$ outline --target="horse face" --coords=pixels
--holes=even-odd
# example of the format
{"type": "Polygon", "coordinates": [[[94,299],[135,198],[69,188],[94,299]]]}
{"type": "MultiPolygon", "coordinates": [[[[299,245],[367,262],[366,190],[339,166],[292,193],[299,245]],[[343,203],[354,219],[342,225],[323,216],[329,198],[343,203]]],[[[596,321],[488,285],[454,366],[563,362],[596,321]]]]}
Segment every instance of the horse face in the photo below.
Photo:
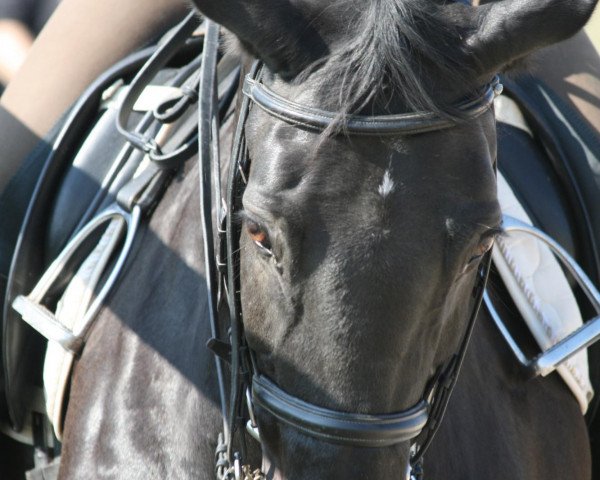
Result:
{"type": "MultiPolygon", "coordinates": [[[[259,371],[274,380],[283,390],[315,405],[346,412],[391,413],[409,408],[422,398],[428,379],[457,349],[467,323],[475,277],[481,256],[490,248],[500,219],[493,167],[495,144],[492,114],[446,131],[390,139],[335,136],[326,137],[277,121],[255,107],[247,123],[246,132],[251,164],[249,182],[243,198],[241,249],[242,300],[245,330],[251,347],[256,351],[259,371]]],[[[380,478],[390,478],[392,472],[405,468],[408,445],[379,449],[350,449],[314,440],[259,411],[259,425],[268,450],[267,455],[284,478],[332,478],[333,472],[356,476],[357,467],[380,478]]],[[[295,99],[307,92],[285,92],[295,99]]]]}
{"type": "MultiPolygon", "coordinates": [[[[252,168],[243,200],[241,247],[241,290],[244,328],[251,348],[256,352],[257,368],[290,394],[316,405],[339,411],[382,414],[405,410],[421,399],[429,379],[457,348],[467,323],[477,268],[483,254],[490,248],[500,220],[493,168],[495,152],[494,121],[491,112],[447,130],[394,138],[328,136],[293,127],[253,107],[245,129],[252,168]]],[[[265,81],[277,94],[300,103],[336,111],[337,103],[371,113],[396,113],[422,107],[434,111],[437,101],[446,105],[466,95],[502,66],[538,47],[574,33],[590,15],[595,1],[546,0],[535,5],[507,0],[475,9],[458,2],[395,1],[327,3],[326,9],[317,0],[292,2],[195,0],[200,9],[233,31],[248,50],[263,60],[272,74],[265,81]],[[442,28],[431,28],[431,11],[448,19],[442,28]],[[384,93],[379,99],[372,96],[371,91],[384,93]],[[465,75],[452,75],[462,69],[465,75]]],[[[408,457],[408,443],[378,449],[346,447],[314,439],[257,409],[267,471],[277,478],[390,478],[404,474],[408,457]]]]}

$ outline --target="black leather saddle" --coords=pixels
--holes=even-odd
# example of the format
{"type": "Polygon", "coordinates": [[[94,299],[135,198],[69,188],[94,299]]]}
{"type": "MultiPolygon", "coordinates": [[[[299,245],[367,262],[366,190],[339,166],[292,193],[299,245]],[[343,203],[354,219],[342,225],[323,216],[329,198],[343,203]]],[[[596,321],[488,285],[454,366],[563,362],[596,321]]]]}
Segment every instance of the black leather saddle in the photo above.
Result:
{"type": "Polygon", "coordinates": [[[527,76],[514,81],[503,79],[505,94],[515,100],[520,107],[534,135],[533,139],[527,140],[515,132],[513,127],[499,124],[499,166],[517,193],[521,196],[535,221],[571,252],[596,284],[600,284],[600,137],[579,113],[568,105],[540,80],[527,76]]]}

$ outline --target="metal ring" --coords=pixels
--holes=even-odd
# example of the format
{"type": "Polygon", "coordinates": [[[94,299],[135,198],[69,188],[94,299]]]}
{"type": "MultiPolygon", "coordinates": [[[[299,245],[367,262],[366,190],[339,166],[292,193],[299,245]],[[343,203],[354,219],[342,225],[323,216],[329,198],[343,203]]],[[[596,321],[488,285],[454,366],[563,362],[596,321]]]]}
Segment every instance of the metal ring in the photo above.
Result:
{"type": "Polygon", "coordinates": [[[129,131],[127,127],[128,120],[135,103],[145,88],[150,82],[154,75],[173,58],[185,41],[199,25],[201,20],[195,11],[192,11],[176,29],[168,41],[155,52],[149,60],[134,78],[119,110],[116,123],[117,129],[133,146],[147,153],[152,153],[152,149],[148,150],[149,141],[138,133],[129,131]]]}
{"type": "Polygon", "coordinates": [[[520,232],[534,236],[548,247],[574,278],[582,289],[598,314],[600,314],[600,294],[590,279],[577,263],[560,244],[544,232],[537,228],[508,215],[503,215],[503,227],[506,232],[520,232]]]}
{"type": "Polygon", "coordinates": [[[546,376],[560,366],[563,362],[583,349],[588,347],[600,339],[600,294],[593,283],[573,258],[553,239],[545,233],[537,228],[505,214],[502,221],[505,232],[520,232],[533,236],[547,246],[577,282],[596,311],[598,315],[585,323],[576,330],[534,358],[529,360],[508,330],[496,309],[487,291],[484,294],[483,300],[494,322],[518,361],[527,369],[532,376],[546,376]]]}

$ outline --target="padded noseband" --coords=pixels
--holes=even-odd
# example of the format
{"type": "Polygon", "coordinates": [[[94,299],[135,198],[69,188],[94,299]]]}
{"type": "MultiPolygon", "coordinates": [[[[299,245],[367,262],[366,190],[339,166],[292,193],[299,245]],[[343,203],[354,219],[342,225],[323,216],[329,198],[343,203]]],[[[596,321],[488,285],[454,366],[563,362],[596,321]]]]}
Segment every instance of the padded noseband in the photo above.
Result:
{"type": "Polygon", "coordinates": [[[252,382],[252,397],[255,405],[264,409],[281,421],[312,437],[342,445],[362,447],[384,447],[411,440],[419,435],[427,423],[429,406],[426,401],[422,400],[411,408],[396,414],[375,415],[341,412],[315,406],[285,392],[263,375],[254,375],[252,382]]]}

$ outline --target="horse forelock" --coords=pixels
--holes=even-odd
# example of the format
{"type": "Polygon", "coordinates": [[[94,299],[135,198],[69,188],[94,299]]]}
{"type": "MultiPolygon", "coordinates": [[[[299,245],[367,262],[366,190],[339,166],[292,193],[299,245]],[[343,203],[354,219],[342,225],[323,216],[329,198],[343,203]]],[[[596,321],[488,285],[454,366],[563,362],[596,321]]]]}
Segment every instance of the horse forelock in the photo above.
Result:
{"type": "MultiPolygon", "coordinates": [[[[332,104],[343,115],[368,109],[387,110],[393,108],[400,102],[408,111],[431,111],[442,116],[451,117],[460,115],[452,106],[452,91],[467,95],[475,88],[476,76],[464,60],[469,57],[465,40],[471,30],[469,11],[471,7],[456,3],[441,5],[435,2],[424,2],[417,0],[375,0],[358,4],[350,10],[354,14],[347,18],[347,36],[338,48],[332,48],[329,55],[309,67],[297,79],[301,82],[320,66],[321,84],[328,104],[332,104]],[[451,93],[439,91],[440,83],[451,93]]],[[[344,1],[344,12],[349,10],[344,1]]]]}

